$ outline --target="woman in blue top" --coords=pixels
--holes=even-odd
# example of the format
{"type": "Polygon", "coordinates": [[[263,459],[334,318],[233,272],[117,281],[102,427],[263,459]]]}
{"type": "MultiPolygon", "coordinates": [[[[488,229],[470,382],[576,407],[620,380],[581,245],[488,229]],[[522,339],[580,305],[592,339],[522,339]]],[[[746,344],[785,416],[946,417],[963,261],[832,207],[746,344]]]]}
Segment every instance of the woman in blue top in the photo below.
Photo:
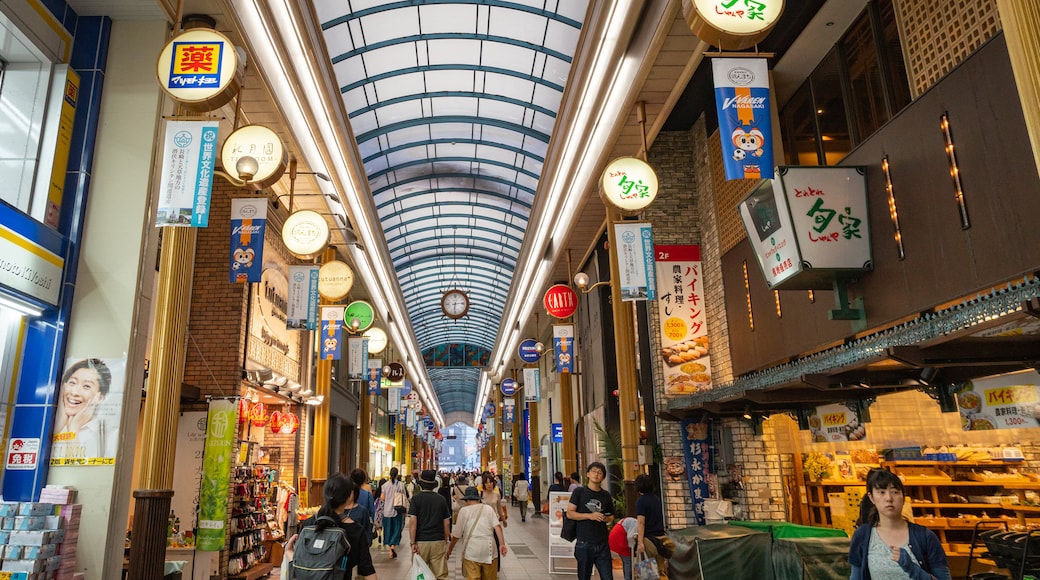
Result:
{"type": "Polygon", "coordinates": [[[950,580],[951,576],[946,556],[936,535],[925,527],[907,522],[901,515],[904,502],[904,491],[902,481],[894,474],[884,469],[872,469],[867,476],[867,492],[860,510],[869,510],[860,520],[867,521],[856,529],[851,542],[849,560],[852,567],[851,580],[934,580],[950,580]]]}

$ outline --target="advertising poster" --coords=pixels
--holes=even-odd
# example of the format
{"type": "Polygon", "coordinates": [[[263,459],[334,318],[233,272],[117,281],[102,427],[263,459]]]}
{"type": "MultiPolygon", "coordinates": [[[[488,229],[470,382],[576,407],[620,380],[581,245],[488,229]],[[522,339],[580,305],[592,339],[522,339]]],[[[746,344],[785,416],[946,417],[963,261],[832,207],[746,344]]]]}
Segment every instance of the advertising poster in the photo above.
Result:
{"type": "Polygon", "coordinates": [[[159,205],[156,217],[156,226],[180,226],[207,227],[214,167],[216,158],[219,122],[213,121],[169,121],[166,126],[164,141],[162,173],[160,180],[159,205]]]}
{"type": "Polygon", "coordinates": [[[51,466],[75,466],[114,465],[119,432],[126,368],[126,359],[74,358],[68,360],[59,387],[50,462],[51,466]]]}
{"type": "Polygon", "coordinates": [[[708,476],[712,465],[710,433],[710,425],[706,422],[699,422],[693,419],[684,419],[681,424],[684,449],[685,469],[690,490],[697,525],[705,525],[705,516],[704,505],[705,499],[709,498],[709,487],[708,476]]]}
{"type": "Polygon", "coordinates": [[[559,569],[553,566],[553,560],[561,559],[570,562],[573,567],[574,543],[564,540],[560,537],[563,525],[563,517],[570,502],[571,492],[550,492],[548,496],[549,510],[549,535],[548,539],[549,545],[550,571],[559,571],[559,569]]]}
{"type": "Polygon", "coordinates": [[[557,372],[561,373],[565,372],[574,373],[574,325],[553,325],[553,344],[556,367],[557,372]]]}
{"type": "Polygon", "coordinates": [[[858,441],[866,439],[866,427],[860,424],[858,415],[843,404],[831,404],[810,409],[808,419],[809,429],[814,442],[835,442],[858,441]]]}
{"type": "Polygon", "coordinates": [[[966,431],[1035,427],[1040,426],[1037,417],[1040,407],[1040,377],[1035,370],[990,378],[978,379],[957,385],[954,390],[961,418],[962,429],[966,431]]]}
{"type": "Polygon", "coordinates": [[[370,359],[368,362],[368,371],[367,382],[368,394],[371,396],[377,396],[382,394],[382,363],[381,359],[370,359]]]}
{"type": "Polygon", "coordinates": [[[320,347],[320,358],[323,360],[340,360],[341,356],[342,330],[342,324],[344,307],[340,306],[323,306],[321,309],[321,330],[319,339],[320,347]]]}
{"type": "Polygon", "coordinates": [[[660,324],[665,395],[671,397],[705,391],[712,388],[711,364],[709,353],[709,340],[704,300],[704,285],[701,267],[700,247],[696,245],[678,245],[674,246],[659,246],[655,247],[658,314],[660,324]]]}
{"type": "Polygon", "coordinates": [[[266,224],[267,202],[265,198],[249,198],[247,199],[233,199],[231,213],[231,233],[229,281],[233,283],[245,283],[260,282],[262,274],[264,235],[266,224]]]}
{"type": "Polygon", "coordinates": [[[368,358],[367,351],[367,338],[356,336],[352,336],[347,339],[348,351],[348,379],[355,380],[363,380],[368,372],[367,363],[368,358]]]}
{"type": "Polygon", "coordinates": [[[712,63],[716,105],[726,180],[772,178],[774,173],[768,68],[766,59],[738,58],[713,58],[712,63]]]}
{"type": "Polygon", "coordinates": [[[508,398],[504,400],[503,413],[504,424],[511,427],[511,426],[515,420],[515,408],[516,403],[514,398],[508,398]]]}
{"type": "Polygon", "coordinates": [[[206,438],[203,457],[203,468],[200,492],[197,540],[196,551],[221,551],[226,544],[225,531],[228,508],[229,483],[232,465],[232,454],[238,417],[238,406],[236,401],[224,399],[210,401],[207,421],[206,438]]]}
{"type": "Polygon", "coordinates": [[[538,368],[523,368],[524,380],[524,389],[525,401],[530,402],[540,402],[540,374],[538,368]]]}
{"type": "Polygon", "coordinates": [[[313,330],[317,316],[318,298],[318,266],[308,265],[304,266],[289,266],[288,296],[286,318],[286,328],[290,330],[313,330]]]}
{"type": "Polygon", "coordinates": [[[651,224],[647,223],[634,222],[614,223],[615,239],[618,246],[618,263],[622,301],[653,300],[655,287],[654,274],[654,249],[651,224]]]}
{"type": "Polygon", "coordinates": [[[184,530],[196,529],[196,516],[200,500],[200,483],[203,471],[203,459],[208,422],[206,411],[189,411],[180,414],[178,425],[176,453],[174,464],[174,473],[178,474],[173,483],[174,495],[171,502],[171,511],[180,518],[184,530]]]}

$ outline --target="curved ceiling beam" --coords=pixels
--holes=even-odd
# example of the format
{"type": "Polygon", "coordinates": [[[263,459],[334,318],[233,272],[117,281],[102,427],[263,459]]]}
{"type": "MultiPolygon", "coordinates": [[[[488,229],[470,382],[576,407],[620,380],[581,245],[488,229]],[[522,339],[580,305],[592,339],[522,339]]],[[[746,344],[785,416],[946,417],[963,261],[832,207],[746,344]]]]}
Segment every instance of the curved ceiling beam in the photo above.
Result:
{"type": "Polygon", "coordinates": [[[402,1],[384,4],[377,7],[362,9],[322,23],[321,27],[323,31],[345,23],[388,10],[424,6],[452,4],[487,6],[512,9],[544,17],[562,23],[571,27],[580,29],[581,22],[562,16],[553,12],[505,0],[402,0],[402,1]]]}
{"type": "MultiPolygon", "coordinates": [[[[526,224],[529,216],[490,204],[482,203],[470,203],[451,201],[431,203],[409,206],[393,212],[396,215],[404,212],[449,206],[459,206],[494,210],[522,221],[526,224]]],[[[406,220],[402,220],[402,223],[416,223],[445,217],[444,214],[433,214],[435,215],[425,216],[418,218],[413,218],[406,220]]],[[[474,213],[466,215],[467,219],[480,221],[484,221],[508,224],[508,222],[483,216],[474,213]]]]}
{"type": "Polygon", "coordinates": [[[544,143],[548,143],[550,135],[523,125],[503,120],[472,115],[447,115],[443,116],[420,117],[392,123],[367,131],[356,136],[359,146],[368,141],[394,131],[420,126],[450,123],[468,125],[484,125],[496,127],[535,139],[544,143]]]}
{"type": "MultiPolygon", "coordinates": [[[[512,205],[519,206],[527,210],[532,207],[516,198],[500,192],[479,188],[457,187],[438,187],[412,191],[405,194],[395,196],[388,200],[376,205],[377,212],[386,209],[395,203],[431,194],[456,192],[461,193],[470,193],[508,201],[512,205]]],[[[480,204],[481,207],[496,209],[513,216],[526,221],[528,216],[500,208],[491,204],[480,204]]],[[[443,201],[432,204],[437,206],[452,205],[477,206],[477,204],[465,203],[454,201],[443,201]]],[[[397,182],[395,186],[408,182],[420,181],[431,177],[425,177],[418,179],[411,179],[397,182]]],[[[415,209],[421,206],[407,206],[405,210],[415,209]]],[[[435,215],[424,219],[435,219],[435,215]]],[[[485,176],[479,179],[487,179],[485,176]]],[[[426,203],[423,207],[430,205],[426,203]]]]}
{"type": "Polygon", "coordinates": [[[515,78],[544,86],[562,94],[564,90],[563,86],[533,75],[521,73],[510,69],[477,65],[457,64],[440,64],[436,65],[422,65],[402,68],[375,75],[372,75],[340,87],[341,94],[345,93],[375,82],[409,74],[444,71],[463,71],[479,73],[492,73],[515,78]]]}
{"type": "MultiPolygon", "coordinates": [[[[442,255],[433,255],[409,259],[398,264],[395,261],[395,269],[399,274],[399,279],[401,278],[400,273],[405,270],[420,266],[426,263],[437,260],[442,259],[442,255]]],[[[515,265],[515,261],[509,262],[502,260],[498,260],[483,256],[475,255],[470,255],[464,257],[461,261],[481,262],[495,266],[504,267],[510,274],[515,265]]],[[[468,267],[475,267],[475,265],[462,263],[463,268],[468,267]]]]}
{"type": "MultiPolygon", "coordinates": [[[[392,244],[387,244],[391,254],[408,246],[413,246],[426,244],[431,241],[440,242],[423,249],[434,248],[454,248],[455,242],[477,242],[472,244],[463,245],[462,248],[473,248],[482,249],[479,244],[494,246],[500,248],[507,248],[517,254],[519,253],[519,244],[514,246],[501,242],[503,241],[479,236],[465,235],[455,235],[450,237],[450,243],[444,239],[448,237],[442,233],[441,235],[423,236],[413,235],[398,245],[392,244]]],[[[445,252],[448,253],[457,253],[455,252],[445,252]]]]}
{"type": "Polygon", "coordinates": [[[448,214],[441,214],[420,220],[418,219],[403,221],[388,227],[384,225],[384,234],[394,231],[406,226],[424,221],[430,221],[436,219],[443,220],[448,219],[471,220],[475,219],[484,222],[496,223],[523,233],[527,230],[524,227],[497,219],[480,216],[476,216],[471,213],[467,214],[461,213],[450,213],[448,214]]]}
{"type": "Polygon", "coordinates": [[[389,173],[410,167],[427,164],[448,163],[475,163],[498,167],[523,174],[536,180],[539,178],[539,174],[510,163],[489,159],[473,157],[452,156],[450,157],[432,157],[400,163],[390,166],[385,169],[369,174],[368,178],[370,182],[389,173]]]}
{"type": "Polygon", "coordinates": [[[484,99],[516,105],[520,107],[533,110],[555,119],[557,115],[556,111],[524,100],[497,94],[473,91],[436,91],[410,94],[379,101],[368,106],[356,109],[347,116],[352,119],[363,114],[375,111],[383,107],[424,99],[453,98],[484,99]]]}
{"type": "MultiPolygon", "coordinates": [[[[454,226],[441,226],[432,226],[411,230],[406,233],[399,234],[391,238],[387,238],[387,245],[391,246],[400,240],[407,236],[416,235],[429,232],[439,232],[442,234],[450,227],[454,228],[454,226]]],[[[458,226],[458,229],[464,229],[474,231],[493,233],[493,234],[504,237],[512,241],[516,242],[516,248],[522,244],[522,239],[500,230],[478,225],[458,226]]]]}
{"type": "Polygon", "coordinates": [[[362,162],[367,164],[381,157],[419,147],[425,147],[429,145],[456,145],[460,144],[491,147],[508,151],[526,157],[544,165],[545,159],[522,148],[498,142],[471,138],[439,138],[415,142],[411,142],[391,147],[364,158],[362,162]]]}
{"type": "Polygon", "coordinates": [[[379,49],[421,42],[443,40],[471,40],[484,43],[502,44],[526,49],[553,57],[570,64],[573,60],[568,55],[544,46],[524,41],[512,37],[466,32],[468,33],[422,33],[414,35],[397,37],[379,42],[365,45],[332,57],[331,62],[335,65],[357,56],[361,56],[379,49]]]}
{"type": "MultiPolygon", "coordinates": [[[[485,272],[486,276],[480,280],[500,282],[508,286],[512,273],[510,269],[490,268],[481,264],[465,264],[464,273],[467,274],[466,279],[475,282],[479,280],[470,276],[475,272],[485,272]]],[[[396,271],[404,292],[404,286],[410,286],[424,279],[435,276],[429,272],[435,268],[426,268],[414,273],[411,270],[413,266],[409,265],[396,271]]],[[[444,268],[436,268],[437,273],[448,271],[444,268]]]]}
{"type": "MultiPolygon", "coordinates": [[[[434,276],[413,277],[411,281],[415,291],[403,291],[405,300],[409,302],[426,300],[441,295],[451,287],[437,287],[436,283],[440,281],[449,282],[458,281],[458,285],[453,287],[463,290],[473,299],[478,298],[489,300],[501,300],[507,293],[506,288],[498,289],[497,287],[486,284],[487,278],[479,279],[454,275],[451,279],[445,278],[438,280],[424,281],[434,276]],[[475,282],[484,282],[479,285],[475,282]]],[[[509,281],[501,278],[499,282],[509,281]]]]}

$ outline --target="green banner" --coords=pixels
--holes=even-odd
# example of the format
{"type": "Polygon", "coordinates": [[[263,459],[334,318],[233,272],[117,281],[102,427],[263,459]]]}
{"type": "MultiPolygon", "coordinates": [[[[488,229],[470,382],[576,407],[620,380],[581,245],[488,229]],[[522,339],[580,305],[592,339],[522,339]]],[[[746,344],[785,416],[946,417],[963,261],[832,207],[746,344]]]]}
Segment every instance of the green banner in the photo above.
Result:
{"type": "Polygon", "coordinates": [[[238,417],[238,406],[234,400],[212,400],[209,407],[200,494],[196,551],[221,551],[226,543],[226,526],[232,453],[238,417]]]}

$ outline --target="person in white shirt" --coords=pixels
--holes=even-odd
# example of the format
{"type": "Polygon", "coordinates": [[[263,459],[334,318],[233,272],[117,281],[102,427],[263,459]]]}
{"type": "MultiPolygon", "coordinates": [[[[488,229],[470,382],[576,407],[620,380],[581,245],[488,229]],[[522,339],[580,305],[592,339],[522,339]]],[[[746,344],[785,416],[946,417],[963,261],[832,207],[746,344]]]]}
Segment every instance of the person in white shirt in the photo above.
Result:
{"type": "Polygon", "coordinates": [[[529,496],[529,483],[527,479],[526,473],[521,472],[513,485],[513,489],[512,493],[513,497],[517,502],[521,514],[522,522],[526,522],[526,519],[529,496]]]}
{"type": "Polygon", "coordinates": [[[458,541],[463,540],[462,554],[463,566],[463,574],[466,580],[493,580],[497,578],[497,560],[500,554],[504,557],[508,551],[496,510],[483,503],[479,492],[476,487],[467,487],[463,499],[466,505],[459,512],[457,522],[452,532],[452,537],[447,552],[449,558],[458,541]],[[496,552],[494,540],[496,536],[500,547],[496,552]]]}

